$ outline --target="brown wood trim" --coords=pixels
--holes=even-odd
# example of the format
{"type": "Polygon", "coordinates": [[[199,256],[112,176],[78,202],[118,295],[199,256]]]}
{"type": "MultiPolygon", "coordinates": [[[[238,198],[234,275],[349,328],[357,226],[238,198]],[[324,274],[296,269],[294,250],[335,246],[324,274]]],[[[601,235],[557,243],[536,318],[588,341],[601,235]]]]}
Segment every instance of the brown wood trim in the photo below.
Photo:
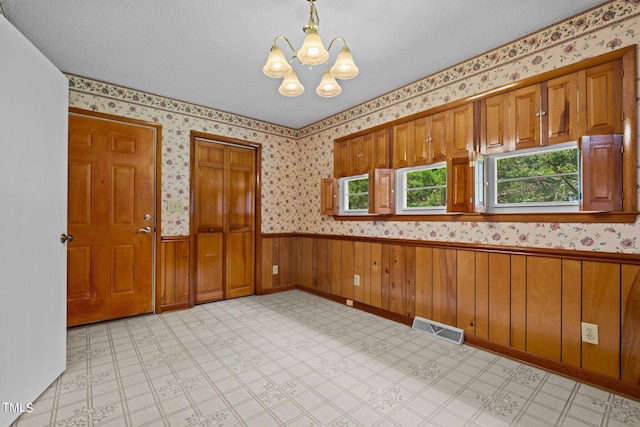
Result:
{"type": "MultiPolygon", "coordinates": [[[[623,147],[624,151],[623,162],[623,183],[635,183],[637,179],[636,158],[637,160],[637,141],[636,137],[637,133],[637,109],[636,105],[637,97],[636,62],[636,49],[634,44],[633,49],[626,49],[623,59],[623,68],[622,89],[623,97],[622,101],[623,121],[623,147]]],[[[631,211],[637,209],[637,193],[634,188],[623,188],[625,191],[622,210],[627,211],[631,211]]]]}
{"type": "Polygon", "coordinates": [[[162,242],[165,243],[171,242],[188,241],[190,240],[190,236],[186,235],[183,235],[179,236],[162,236],[161,239],[162,242]]]}
{"type": "Polygon", "coordinates": [[[289,286],[284,286],[280,287],[265,289],[260,289],[259,293],[256,289],[256,295],[264,295],[282,292],[296,289],[296,285],[287,285],[289,286]]]}
{"type": "MultiPolygon", "coordinates": [[[[264,233],[263,235],[262,233],[262,238],[277,238],[296,237],[300,235],[301,234],[295,233],[264,233]]],[[[316,235],[311,235],[314,236],[316,235]]]]}
{"type": "MultiPolygon", "coordinates": [[[[583,60],[573,64],[551,70],[498,88],[492,89],[445,104],[388,122],[334,139],[337,142],[347,140],[399,124],[411,121],[472,102],[478,100],[491,96],[497,95],[552,79],[557,77],[618,59],[623,58],[631,65],[635,59],[636,44],[622,48],[594,57],[583,60]]],[[[635,100],[636,92],[629,93],[635,100]]],[[[635,101],[633,107],[635,111],[635,101]]]]}
{"type": "Polygon", "coordinates": [[[497,344],[472,335],[465,335],[465,344],[466,344],[530,364],[567,377],[573,380],[576,380],[629,397],[636,400],[640,400],[640,386],[597,373],[532,354],[528,352],[497,344]]]}
{"type": "MultiPolygon", "coordinates": [[[[256,149],[255,191],[254,242],[254,293],[261,294],[262,288],[262,279],[261,252],[262,240],[261,223],[262,165],[261,161],[262,155],[262,144],[257,142],[242,140],[234,138],[192,130],[190,136],[190,158],[192,163],[195,156],[195,141],[197,138],[207,140],[211,142],[219,142],[232,144],[256,149]]],[[[192,262],[190,269],[191,276],[190,297],[190,302],[191,306],[195,306],[196,290],[196,256],[191,256],[192,262]]],[[[193,174],[190,171],[190,199],[194,200],[193,189],[194,191],[193,174]]],[[[193,222],[193,218],[190,218],[190,236],[194,236],[196,233],[193,222]]],[[[192,255],[196,253],[196,244],[195,239],[191,239],[191,251],[192,255]]]]}
{"type": "Polygon", "coordinates": [[[160,254],[161,241],[162,207],[162,178],[161,174],[162,168],[162,124],[135,119],[82,109],[74,107],[70,107],[68,113],[99,118],[149,127],[154,128],[156,133],[155,160],[155,210],[154,214],[155,228],[154,257],[154,264],[155,276],[153,285],[155,294],[154,309],[154,313],[161,313],[162,311],[160,296],[160,284],[158,279],[161,274],[161,266],[157,256],[160,254]]]}
{"type": "MultiPolygon", "coordinates": [[[[352,300],[353,304],[353,308],[363,311],[400,323],[407,325],[412,325],[413,321],[413,317],[406,316],[356,301],[352,300]]],[[[300,285],[295,285],[296,289],[307,292],[338,303],[345,305],[348,298],[343,297],[300,285]]]]}
{"type": "Polygon", "coordinates": [[[409,222],[424,221],[469,222],[532,222],[585,223],[623,223],[630,224],[635,223],[639,211],[631,211],[627,212],[581,212],[553,213],[530,213],[526,214],[492,213],[457,213],[425,215],[381,215],[357,216],[353,215],[345,216],[332,216],[337,221],[405,221],[409,222]]]}
{"type": "Polygon", "coordinates": [[[166,305],[162,306],[162,313],[166,313],[166,312],[182,310],[191,308],[190,304],[188,303],[180,303],[178,304],[174,304],[166,305]]]}
{"type": "Polygon", "coordinates": [[[297,233],[293,234],[286,233],[284,234],[264,234],[262,238],[294,237],[350,241],[402,245],[420,247],[441,248],[450,249],[469,250],[480,252],[549,257],[555,257],[564,259],[589,260],[624,263],[625,264],[640,265],[640,257],[635,254],[626,254],[606,252],[555,249],[528,247],[487,245],[457,242],[444,242],[425,240],[417,240],[371,237],[361,237],[341,235],[329,235],[297,233]]]}

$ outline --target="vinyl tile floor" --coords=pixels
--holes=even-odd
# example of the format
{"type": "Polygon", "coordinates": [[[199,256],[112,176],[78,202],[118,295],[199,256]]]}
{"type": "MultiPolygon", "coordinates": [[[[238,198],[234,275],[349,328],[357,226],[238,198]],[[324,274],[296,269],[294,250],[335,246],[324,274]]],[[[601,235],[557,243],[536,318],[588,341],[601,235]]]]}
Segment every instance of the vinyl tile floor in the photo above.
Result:
{"type": "Polygon", "coordinates": [[[33,404],[33,412],[24,414],[14,423],[14,427],[41,426],[349,426],[476,426],[489,427],[512,426],[640,426],[640,403],[467,345],[459,346],[401,324],[297,290],[262,296],[253,296],[206,304],[182,311],[135,317],[68,330],[67,369],[33,404]]]}

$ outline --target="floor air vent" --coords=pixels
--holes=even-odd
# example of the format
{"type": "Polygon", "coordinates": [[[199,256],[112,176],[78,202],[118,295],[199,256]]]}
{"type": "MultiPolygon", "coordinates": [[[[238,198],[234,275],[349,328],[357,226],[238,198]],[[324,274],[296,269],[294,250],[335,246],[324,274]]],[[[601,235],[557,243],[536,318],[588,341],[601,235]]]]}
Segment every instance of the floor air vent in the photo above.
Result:
{"type": "Polygon", "coordinates": [[[453,327],[434,321],[416,316],[413,322],[413,328],[424,332],[428,334],[440,337],[460,345],[464,342],[464,330],[453,327]]]}

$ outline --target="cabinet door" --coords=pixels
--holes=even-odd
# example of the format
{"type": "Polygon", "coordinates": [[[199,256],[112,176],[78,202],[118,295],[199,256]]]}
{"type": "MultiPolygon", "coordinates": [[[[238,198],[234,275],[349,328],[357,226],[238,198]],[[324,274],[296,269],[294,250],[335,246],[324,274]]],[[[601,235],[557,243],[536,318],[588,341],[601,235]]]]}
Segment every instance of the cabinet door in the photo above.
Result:
{"type": "Polygon", "coordinates": [[[348,141],[334,142],[334,177],[343,177],[348,176],[349,162],[349,158],[348,141]]]}
{"type": "Polygon", "coordinates": [[[533,85],[510,92],[510,119],[512,138],[515,144],[515,149],[519,149],[530,148],[540,146],[541,106],[540,85],[533,85]]]}
{"type": "Polygon", "coordinates": [[[426,165],[430,163],[429,150],[429,139],[430,141],[429,131],[430,117],[424,117],[414,121],[414,145],[412,166],[426,165]]]}
{"type": "Polygon", "coordinates": [[[338,215],[338,189],[337,185],[339,180],[335,178],[326,178],[321,180],[321,215],[338,215]]]}
{"type": "Polygon", "coordinates": [[[378,168],[371,171],[369,175],[369,198],[370,202],[369,207],[369,213],[387,215],[393,214],[395,210],[395,202],[394,173],[394,169],[382,169],[378,168]]]}
{"type": "Polygon", "coordinates": [[[363,142],[363,137],[357,137],[352,139],[348,140],[348,151],[349,155],[347,163],[348,176],[358,175],[368,173],[370,166],[370,147],[365,145],[363,142]]]}
{"type": "Polygon", "coordinates": [[[563,76],[550,80],[546,84],[546,96],[547,100],[546,115],[547,124],[546,143],[548,145],[564,142],[573,141],[577,141],[578,137],[578,114],[577,101],[578,97],[577,86],[578,76],[576,72],[568,75],[563,76]]]}
{"type": "Polygon", "coordinates": [[[473,102],[465,105],[458,107],[453,110],[453,136],[449,139],[451,142],[449,149],[450,149],[450,156],[467,156],[469,151],[473,151],[474,123],[474,115],[473,102]]]}
{"type": "Polygon", "coordinates": [[[431,118],[431,163],[443,161],[447,160],[447,140],[451,137],[453,132],[452,127],[452,118],[451,118],[453,110],[449,110],[434,114],[431,118]]]}
{"type": "Polygon", "coordinates": [[[482,100],[481,107],[481,117],[482,147],[485,147],[486,154],[493,154],[505,152],[512,150],[509,127],[509,93],[489,97],[482,100]]]}
{"type": "Polygon", "coordinates": [[[412,166],[412,158],[414,146],[414,122],[409,122],[396,125],[393,128],[393,168],[400,168],[412,166]]]}
{"type": "Polygon", "coordinates": [[[389,168],[391,165],[391,143],[389,129],[383,129],[373,133],[372,156],[372,168],[389,168]]]}
{"type": "Polygon", "coordinates": [[[449,185],[447,197],[447,210],[450,212],[485,212],[485,156],[480,153],[470,151],[466,157],[459,156],[451,158],[448,162],[447,170],[449,185]]]}
{"type": "Polygon", "coordinates": [[[613,135],[604,135],[582,136],[581,141],[583,176],[582,201],[582,211],[615,211],[622,210],[622,134],[613,135]]]}
{"type": "Polygon", "coordinates": [[[585,96],[581,98],[581,112],[582,134],[590,135],[603,134],[622,133],[622,60],[618,60],[590,68],[584,72],[584,88],[585,96]]]}

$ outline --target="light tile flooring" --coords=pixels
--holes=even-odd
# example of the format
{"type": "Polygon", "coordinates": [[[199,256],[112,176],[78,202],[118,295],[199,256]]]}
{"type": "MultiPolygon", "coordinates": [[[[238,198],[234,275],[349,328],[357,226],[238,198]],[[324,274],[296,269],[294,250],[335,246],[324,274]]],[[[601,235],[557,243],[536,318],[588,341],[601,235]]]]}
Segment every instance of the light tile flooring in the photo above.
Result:
{"type": "Polygon", "coordinates": [[[640,403],[468,346],[459,346],[365,312],[363,312],[296,290],[271,295],[247,297],[197,306],[190,310],[138,317],[68,330],[67,371],[34,402],[34,412],[24,415],[14,424],[19,427],[34,426],[427,426],[640,426],[640,403]]]}

